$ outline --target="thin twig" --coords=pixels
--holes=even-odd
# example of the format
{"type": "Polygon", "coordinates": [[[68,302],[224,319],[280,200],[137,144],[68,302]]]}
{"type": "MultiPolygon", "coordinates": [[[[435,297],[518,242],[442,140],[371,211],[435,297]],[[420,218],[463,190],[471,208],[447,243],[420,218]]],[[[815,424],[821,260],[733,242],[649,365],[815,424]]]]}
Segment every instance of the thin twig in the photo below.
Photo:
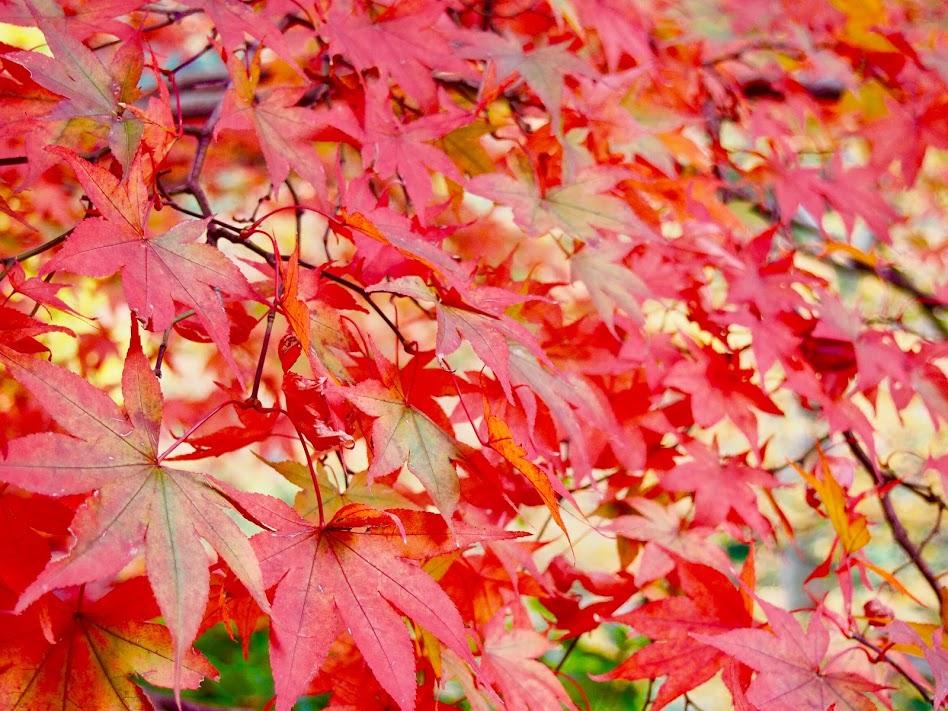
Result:
{"type": "MultiPolygon", "coordinates": [[[[172,68],[165,70],[163,70],[170,74],[175,74],[179,72],[201,58],[208,52],[214,48],[214,43],[209,43],[198,52],[172,68]]],[[[222,78],[226,81],[226,77],[222,78]]],[[[182,85],[178,84],[180,88],[182,85]]]]}
{"type": "MultiPolygon", "coordinates": [[[[894,265],[871,266],[863,262],[850,259],[828,259],[826,255],[806,250],[805,254],[828,263],[837,268],[871,275],[908,296],[921,308],[927,318],[943,339],[948,338],[948,326],[938,314],[938,309],[945,309],[947,305],[937,297],[927,293],[915,284],[910,277],[894,265]]],[[[735,198],[753,203],[753,209],[764,218],[780,220],[776,211],[757,201],[754,196],[734,187],[728,187],[727,192],[735,198]]],[[[818,229],[793,219],[789,226],[793,229],[799,229],[818,234],[818,229]]]]}
{"type": "Polygon", "coordinates": [[[263,373],[264,366],[268,349],[276,313],[276,309],[272,308],[267,312],[266,327],[251,392],[249,399],[256,402],[258,395],[263,373]]]}
{"type": "Polygon", "coordinates": [[[398,327],[371,298],[371,294],[358,285],[343,278],[333,274],[325,270],[321,270],[321,276],[345,287],[360,295],[371,309],[376,312],[386,325],[391,329],[406,352],[413,355],[419,351],[416,343],[405,338],[398,327]]]}
{"type": "MultiPolygon", "coordinates": [[[[204,11],[200,9],[189,9],[185,10],[162,11],[158,10],[149,10],[149,12],[160,12],[167,15],[166,19],[153,25],[145,27],[140,30],[143,33],[151,33],[168,27],[178,23],[182,18],[204,11]]],[[[125,41],[121,38],[105,42],[92,48],[93,51],[98,51],[115,45],[125,41]]]]}
{"type": "Polygon", "coordinates": [[[167,348],[171,332],[176,324],[196,314],[195,309],[190,309],[175,317],[170,326],[163,332],[162,340],[157,353],[154,369],[155,376],[160,378],[162,375],[162,367],[163,361],[167,348]]]}
{"type": "Polygon", "coordinates": [[[920,685],[899,663],[892,659],[886,654],[886,650],[880,648],[858,632],[854,632],[849,635],[850,638],[875,652],[878,659],[887,663],[913,686],[918,692],[926,703],[932,704],[933,701],[927,689],[920,685]]]}
{"type": "Polygon", "coordinates": [[[640,711],[645,711],[651,703],[651,699],[654,682],[654,678],[649,678],[645,696],[645,700],[642,706],[640,711]]]}
{"type": "Polygon", "coordinates": [[[75,228],[71,228],[62,234],[34,247],[13,256],[1,259],[4,267],[0,274],[0,282],[8,275],[14,264],[22,262],[34,256],[36,256],[51,249],[65,241],[75,228]]]}
{"type": "Polygon", "coordinates": [[[219,404],[209,412],[203,416],[185,432],[174,440],[165,450],[156,457],[156,462],[160,463],[167,458],[170,453],[183,443],[198,429],[222,410],[231,405],[240,404],[238,400],[231,399],[219,404]]]}
{"type": "Polygon", "coordinates": [[[577,646],[580,639],[580,635],[578,635],[571,640],[564,653],[564,654],[557,664],[554,669],[555,672],[560,672],[566,661],[577,646]]]}

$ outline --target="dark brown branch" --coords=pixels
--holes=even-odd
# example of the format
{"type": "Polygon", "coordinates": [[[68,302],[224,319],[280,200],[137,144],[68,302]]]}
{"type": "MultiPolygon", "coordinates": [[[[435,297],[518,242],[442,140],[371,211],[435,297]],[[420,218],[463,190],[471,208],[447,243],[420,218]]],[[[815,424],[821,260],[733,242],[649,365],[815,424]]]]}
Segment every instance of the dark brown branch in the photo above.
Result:
{"type": "Polygon", "coordinates": [[[216,109],[208,119],[199,137],[192,166],[183,190],[191,194],[199,206],[202,216],[206,218],[211,216],[213,212],[206,194],[200,184],[200,175],[203,169],[212,136],[213,125],[219,113],[216,109]]]}
{"type": "Polygon", "coordinates": [[[175,317],[171,325],[164,331],[161,343],[158,350],[154,370],[155,375],[160,378],[162,375],[162,367],[163,361],[167,348],[171,332],[176,324],[196,314],[194,309],[190,309],[175,317]]]}
{"type": "Polygon", "coordinates": [[[572,639],[566,649],[563,655],[553,670],[556,672],[560,671],[571,654],[577,646],[581,635],[578,635],[572,639]]]}
{"type": "Polygon", "coordinates": [[[200,183],[200,177],[206,161],[208,150],[213,139],[214,129],[220,117],[223,105],[223,95],[219,95],[215,106],[199,131],[194,134],[198,140],[190,171],[184,184],[177,192],[187,192],[195,199],[201,212],[201,217],[208,218],[212,216],[213,212],[208,198],[200,183]]]}
{"type": "Polygon", "coordinates": [[[369,307],[376,313],[395,335],[400,343],[407,353],[414,354],[418,352],[418,348],[416,343],[405,338],[398,327],[373,300],[370,293],[358,285],[343,278],[333,274],[325,270],[320,270],[321,276],[329,280],[341,285],[359,295],[364,299],[369,307]]]}
{"type": "Polygon", "coordinates": [[[932,704],[933,701],[928,691],[913,678],[899,663],[892,659],[887,655],[885,650],[880,648],[869,640],[862,634],[856,632],[849,635],[850,638],[876,653],[878,660],[885,662],[910,683],[918,692],[926,703],[932,704]]]}
{"type": "Polygon", "coordinates": [[[3,270],[0,273],[0,282],[4,279],[12,268],[14,264],[22,262],[32,257],[47,251],[62,243],[72,232],[74,227],[62,234],[34,247],[13,256],[4,258],[1,260],[4,266],[3,270]]]}
{"type": "MultiPolygon", "coordinates": [[[[172,193],[170,193],[164,189],[160,182],[156,183],[164,204],[178,212],[193,217],[201,219],[204,216],[199,212],[186,208],[175,201],[172,197],[173,194],[190,193],[189,189],[180,188],[172,193]]],[[[222,229],[237,235],[243,231],[241,227],[229,223],[216,218],[211,218],[209,224],[214,227],[222,229]]]]}
{"type": "Polygon", "coordinates": [[[270,308],[267,314],[266,327],[260,353],[258,358],[258,362],[250,395],[248,399],[253,402],[256,402],[258,396],[271,335],[276,313],[276,308],[270,308]]]}
{"type": "Polygon", "coordinates": [[[804,52],[798,46],[783,42],[777,42],[762,41],[756,42],[719,56],[704,60],[701,66],[710,67],[726,62],[740,60],[744,58],[746,54],[754,52],[770,52],[787,55],[787,56],[799,59],[804,56],[804,52]]]}
{"type": "MultiPolygon", "coordinates": [[[[308,269],[318,270],[321,276],[350,290],[359,295],[395,335],[406,352],[410,354],[417,354],[417,344],[405,338],[398,327],[391,319],[373,300],[370,293],[357,284],[304,260],[300,259],[299,266],[308,269]]],[[[226,227],[238,234],[220,233],[220,237],[233,243],[241,245],[263,258],[271,265],[275,267],[276,259],[274,254],[241,236],[239,229],[225,223],[226,227]]],[[[289,259],[289,255],[280,255],[285,262],[289,259]]]]}
{"type": "MultiPolygon", "coordinates": [[[[833,259],[828,261],[832,266],[873,276],[909,297],[916,303],[938,332],[942,339],[948,338],[948,326],[939,315],[938,311],[948,308],[948,305],[935,296],[927,293],[915,284],[904,272],[894,265],[885,265],[874,267],[859,261],[850,259],[833,259]]],[[[819,255],[811,254],[812,257],[823,258],[819,255]]]]}
{"type": "MultiPolygon", "coordinates": [[[[202,57],[214,48],[214,43],[208,43],[205,47],[187,59],[183,60],[175,66],[165,71],[170,74],[176,74],[202,57]]],[[[191,77],[188,81],[194,83],[177,83],[178,89],[196,85],[202,80],[222,81],[226,82],[228,78],[226,74],[216,74],[211,77],[201,76],[203,77],[191,77]]]]}
{"type": "MultiPolygon", "coordinates": [[[[874,267],[856,260],[846,259],[828,259],[823,255],[807,251],[809,256],[826,261],[834,267],[873,276],[911,298],[922,310],[944,340],[948,337],[948,325],[939,317],[938,310],[948,308],[948,305],[933,295],[927,293],[915,284],[910,277],[893,264],[874,267]]],[[[730,186],[725,189],[726,195],[753,203],[753,210],[766,219],[778,220],[779,216],[776,211],[758,202],[755,197],[740,189],[730,186]]],[[[791,221],[790,228],[801,229],[811,232],[817,232],[814,228],[797,221],[791,221]]]]}
{"type": "Polygon", "coordinates": [[[300,207],[301,203],[299,196],[288,177],[284,182],[290,195],[296,209],[294,210],[295,230],[295,243],[296,249],[299,249],[302,236],[302,225],[303,211],[300,207]]]}
{"type": "MultiPolygon", "coordinates": [[[[166,19],[153,25],[142,28],[140,32],[147,33],[154,32],[168,27],[179,22],[184,17],[202,12],[204,11],[200,9],[188,9],[186,10],[173,10],[169,11],[151,10],[149,12],[161,13],[166,15],[166,19]]],[[[110,47],[125,41],[120,38],[118,39],[105,42],[91,49],[96,51],[110,47]]]]}
{"type": "Polygon", "coordinates": [[[484,31],[488,31],[491,27],[493,23],[494,4],[494,0],[484,0],[481,19],[481,29],[484,31]]]}
{"type": "Polygon", "coordinates": [[[864,468],[868,471],[875,481],[879,500],[885,520],[891,531],[895,541],[912,562],[934,592],[942,613],[946,600],[937,577],[924,559],[916,546],[912,543],[906,530],[898,516],[891,501],[890,492],[886,490],[887,480],[881,471],[877,468],[851,431],[845,431],[844,437],[851,452],[864,468]]]}

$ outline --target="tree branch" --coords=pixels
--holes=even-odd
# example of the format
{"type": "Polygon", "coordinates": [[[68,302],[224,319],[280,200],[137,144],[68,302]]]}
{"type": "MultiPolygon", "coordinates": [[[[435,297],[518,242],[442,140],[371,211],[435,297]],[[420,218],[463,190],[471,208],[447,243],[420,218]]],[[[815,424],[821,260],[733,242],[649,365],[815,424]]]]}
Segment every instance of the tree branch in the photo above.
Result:
{"type": "MultiPolygon", "coordinates": [[[[806,249],[805,253],[814,258],[826,261],[834,267],[871,275],[906,295],[917,303],[943,339],[948,339],[948,325],[939,317],[938,310],[948,308],[946,304],[935,296],[927,293],[915,284],[910,277],[893,264],[874,267],[859,261],[848,259],[839,259],[827,260],[825,256],[806,249]]],[[[754,197],[732,186],[728,186],[725,191],[734,197],[753,203],[753,210],[763,217],[772,220],[779,220],[779,215],[772,209],[756,201],[754,197]]],[[[812,227],[796,220],[790,222],[791,229],[800,229],[814,233],[818,232],[812,227]]]]}
{"type": "Polygon", "coordinates": [[[75,228],[71,228],[65,232],[43,243],[13,256],[1,259],[4,267],[0,274],[0,282],[6,277],[14,264],[22,262],[32,257],[40,254],[51,249],[65,241],[75,228]]]}
{"type": "Polygon", "coordinates": [[[886,478],[874,464],[851,431],[844,431],[844,437],[851,452],[864,468],[868,471],[875,481],[878,496],[884,517],[892,533],[894,540],[912,562],[934,592],[943,618],[946,599],[938,578],[924,559],[916,546],[912,543],[906,530],[898,516],[891,501],[890,492],[884,489],[887,483],[886,478]]]}
{"type": "Polygon", "coordinates": [[[887,655],[885,650],[880,648],[858,632],[850,633],[850,638],[875,652],[878,659],[887,663],[916,689],[926,703],[932,704],[933,700],[929,694],[928,690],[918,683],[899,663],[892,659],[887,655]]]}

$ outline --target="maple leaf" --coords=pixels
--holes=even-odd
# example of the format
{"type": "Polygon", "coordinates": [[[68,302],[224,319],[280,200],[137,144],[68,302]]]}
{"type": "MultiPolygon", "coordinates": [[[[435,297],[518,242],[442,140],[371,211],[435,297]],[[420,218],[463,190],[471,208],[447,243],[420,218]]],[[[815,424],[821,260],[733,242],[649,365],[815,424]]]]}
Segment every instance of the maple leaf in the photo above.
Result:
{"type": "Polygon", "coordinates": [[[731,511],[760,536],[768,536],[772,530],[769,522],[761,514],[758,508],[756,495],[751,485],[767,488],[775,486],[776,482],[770,473],[733,461],[722,464],[715,452],[698,442],[694,441],[682,445],[692,460],[679,464],[661,477],[661,486],[668,491],[695,491],[695,522],[702,525],[717,526],[727,519],[731,511]]]}
{"type": "Polygon", "coordinates": [[[426,223],[425,210],[432,196],[432,180],[429,172],[437,172],[458,183],[463,183],[463,178],[455,165],[442,150],[430,144],[469,120],[468,116],[461,111],[424,117],[410,122],[399,121],[390,111],[387,91],[374,82],[369,85],[366,95],[365,134],[363,139],[362,156],[364,164],[371,167],[383,179],[399,177],[422,225],[426,223]]]}
{"type": "Polygon", "coordinates": [[[406,711],[414,710],[416,690],[414,657],[408,632],[396,609],[418,623],[454,653],[471,662],[463,621],[455,606],[440,587],[412,558],[427,557],[492,537],[488,531],[457,525],[450,535],[443,521],[435,514],[397,510],[384,514],[355,503],[341,508],[323,528],[309,524],[287,507],[260,516],[276,530],[259,534],[252,539],[269,587],[275,585],[271,632],[271,658],[274,671],[278,710],[290,709],[323,662],[331,644],[343,629],[348,630],[382,688],[406,711]]]}
{"type": "Polygon", "coordinates": [[[128,169],[141,141],[144,129],[143,121],[132,111],[126,112],[124,105],[134,103],[140,94],[138,87],[143,67],[141,38],[124,43],[113,57],[109,66],[105,65],[93,51],[69,33],[70,24],[64,15],[44,15],[32,1],[26,3],[43,33],[53,57],[34,51],[11,54],[9,58],[27,68],[34,79],[39,85],[65,98],[48,118],[65,119],[85,117],[109,127],[109,148],[124,168],[128,169]]]}
{"type": "Polygon", "coordinates": [[[796,471],[819,496],[841,543],[847,554],[854,553],[869,543],[870,537],[865,516],[852,512],[848,506],[846,492],[834,476],[827,460],[822,451],[819,451],[821,474],[819,478],[804,470],[794,463],[790,463],[796,471]]]}
{"type": "Polygon", "coordinates": [[[526,452],[513,438],[511,431],[503,420],[493,415],[489,411],[485,413],[490,440],[488,445],[503,457],[528,479],[537,491],[556,523],[565,534],[569,536],[560,512],[555,489],[560,489],[560,494],[569,495],[557,480],[526,457],[526,452]]]}
{"type": "Polygon", "coordinates": [[[57,331],[68,334],[72,332],[64,327],[42,323],[27,315],[5,306],[0,306],[0,345],[13,350],[28,353],[44,352],[47,348],[34,338],[41,334],[57,331]]]}
{"type": "Polygon", "coordinates": [[[223,427],[211,433],[189,437],[187,443],[194,451],[169,457],[173,461],[186,461],[216,456],[241,449],[248,445],[266,439],[272,432],[281,412],[274,410],[261,410],[255,407],[247,407],[235,406],[239,424],[223,427]]]}
{"type": "Polygon", "coordinates": [[[343,203],[347,206],[331,223],[334,231],[351,238],[366,259],[373,265],[364,272],[368,283],[373,283],[383,276],[392,274],[392,264],[404,264],[404,258],[416,261],[438,274],[450,285],[464,285],[467,280],[459,267],[446,252],[431,242],[429,236],[419,232],[408,218],[380,204],[371,196],[367,177],[349,184],[343,203]],[[384,247],[394,247],[395,253],[384,247]]]}
{"type": "Polygon", "coordinates": [[[68,525],[75,511],[63,500],[34,496],[7,487],[0,497],[0,536],[4,541],[4,545],[0,550],[0,609],[8,610],[14,606],[19,595],[36,577],[42,571],[53,551],[61,547],[68,536],[68,525]]]}
{"type": "Polygon", "coordinates": [[[62,101],[62,97],[54,92],[47,90],[34,80],[30,71],[25,67],[13,60],[18,57],[20,49],[0,43],[0,60],[4,73],[0,78],[0,95],[4,100],[0,105],[0,116],[8,126],[21,130],[28,130],[31,124],[35,127],[40,120],[50,115],[62,101]]]}
{"type": "MultiPolygon", "coordinates": [[[[391,711],[397,707],[395,701],[380,685],[350,635],[342,634],[331,647],[317,676],[307,690],[307,695],[330,693],[328,708],[355,709],[362,711],[391,711]]],[[[433,691],[434,670],[427,666],[424,659],[418,659],[420,666],[417,672],[419,677],[424,677],[424,686],[420,686],[417,695],[420,708],[426,708],[427,694],[433,691]]],[[[450,654],[448,650],[440,649],[441,654],[450,654]]]]}
{"type": "Polygon", "coordinates": [[[0,634],[0,691],[38,708],[149,706],[134,684],[194,685],[199,670],[187,651],[192,638],[214,628],[223,658],[251,653],[198,695],[220,705],[233,672],[258,674],[257,627],[268,626],[279,708],[319,693],[333,709],[560,708],[578,697],[547,659],[615,618],[653,639],[621,665],[616,678],[660,680],[656,705],[697,703],[716,674],[740,711],[822,706],[859,711],[889,698],[858,674],[859,649],[899,690],[943,703],[946,685],[936,619],[898,620],[917,593],[883,565],[886,527],[948,620],[934,531],[912,531],[905,512],[884,504],[907,486],[935,523],[946,466],[927,446],[943,434],[948,406],[944,332],[939,149],[948,146],[945,85],[932,15],[897,0],[722,1],[710,25],[706,3],[650,3],[631,0],[324,0],[0,0],[0,21],[18,26],[0,44],[0,535],[0,604],[11,611],[0,634]],[[800,490],[837,544],[810,575],[832,587],[806,631],[755,624],[749,563],[735,582],[728,544],[769,545],[778,560],[812,512],[779,509],[773,463],[796,460],[802,473],[778,484],[800,490]],[[620,570],[606,572],[596,557],[566,563],[570,534],[563,501],[616,541],[620,570]],[[246,489],[278,488],[295,505],[239,491],[176,462],[226,454],[246,489]],[[164,333],[156,359],[148,364],[135,334],[120,384],[112,371],[127,353],[116,327],[129,311],[136,324],[164,333]],[[106,649],[84,610],[108,628],[148,625],[141,650],[95,660],[106,649]],[[805,429],[853,450],[842,466],[802,462],[805,429]],[[853,637],[854,571],[864,587],[884,580],[888,603],[868,602],[868,627],[853,637]],[[706,640],[748,635],[761,655],[755,667],[706,640]],[[141,600],[123,591],[108,621],[94,607],[108,589],[136,574],[141,600]],[[534,515],[544,521],[528,541],[508,540],[507,527],[532,528],[534,515]],[[882,459],[895,440],[914,468],[882,459]],[[162,417],[184,433],[160,448],[162,417]],[[777,537],[760,499],[768,498],[786,535],[777,537]],[[148,365],[169,376],[161,394],[148,365]],[[262,572],[253,547],[274,554],[262,572]],[[66,270],[72,298],[58,298],[66,270]]]}
{"type": "Polygon", "coordinates": [[[649,296],[649,291],[642,279],[633,271],[621,263],[621,259],[628,253],[630,246],[609,242],[604,242],[596,247],[587,245],[570,259],[571,279],[582,281],[588,290],[593,303],[609,330],[615,335],[614,310],[618,307],[641,324],[643,319],[639,301],[649,296]]]}
{"type": "Polygon", "coordinates": [[[245,46],[245,34],[257,39],[296,69],[296,64],[289,46],[279,29],[265,12],[255,12],[252,7],[237,0],[182,0],[183,5],[206,13],[213,23],[224,45],[232,53],[245,46]]]}
{"type": "Polygon", "coordinates": [[[5,22],[30,27],[35,26],[38,18],[62,22],[70,35],[80,39],[84,39],[95,33],[108,32],[120,37],[128,33],[128,25],[114,20],[116,17],[133,12],[146,3],[142,0],[9,0],[0,10],[0,18],[5,22]]]}
{"type": "Polygon", "coordinates": [[[522,325],[505,314],[505,308],[525,301],[522,297],[504,290],[490,287],[464,289],[463,295],[453,288],[441,296],[417,276],[407,276],[383,282],[368,288],[368,292],[390,292],[435,305],[438,327],[436,350],[440,357],[449,356],[460,347],[462,338],[469,342],[477,355],[491,370],[509,399],[513,400],[510,381],[508,344],[513,343],[519,344],[533,356],[548,364],[549,360],[531,333],[522,325]]]}
{"type": "Polygon", "coordinates": [[[774,193],[779,207],[781,219],[788,223],[795,218],[799,209],[804,208],[819,224],[825,210],[823,195],[828,184],[820,175],[819,171],[787,165],[783,162],[775,160],[768,167],[773,171],[772,176],[774,193]]]}
{"type": "Polygon", "coordinates": [[[674,555],[692,562],[700,563],[727,571],[732,567],[721,549],[706,539],[713,529],[703,527],[689,526],[671,505],[666,507],[651,499],[637,497],[627,502],[641,513],[616,517],[608,527],[621,536],[646,543],[635,576],[635,583],[640,586],[666,575],[675,567],[674,555]]]}
{"type": "Polygon", "coordinates": [[[464,65],[453,53],[445,38],[434,27],[443,9],[438,3],[407,2],[393,5],[373,19],[361,5],[350,0],[340,0],[332,4],[319,33],[325,37],[333,53],[340,54],[361,72],[376,67],[384,79],[392,78],[408,94],[425,107],[435,106],[437,91],[431,70],[436,68],[448,71],[452,69],[463,71],[464,65]]]}
{"type": "Polygon", "coordinates": [[[118,104],[112,90],[112,79],[106,67],[90,49],[67,32],[62,18],[44,17],[37,12],[34,3],[27,0],[28,5],[45,37],[53,58],[38,52],[20,52],[9,57],[28,69],[36,82],[45,88],[65,98],[67,105],[60,108],[60,117],[90,116],[107,122],[117,110],[118,104]]]}
{"type": "Polygon", "coordinates": [[[249,69],[233,55],[228,67],[234,83],[226,95],[222,105],[220,117],[213,130],[216,138],[222,130],[255,131],[272,185],[278,187],[286,180],[292,168],[321,192],[325,192],[326,178],[324,169],[313,148],[313,138],[321,129],[331,126],[354,137],[362,137],[362,131],[351,112],[343,104],[337,104],[328,110],[316,111],[296,105],[306,91],[305,87],[283,86],[257,92],[261,69],[259,54],[256,53],[249,69]]]}
{"type": "Polygon", "coordinates": [[[866,136],[874,142],[873,163],[882,167],[893,161],[900,163],[902,173],[908,186],[915,183],[929,147],[948,148],[948,133],[945,129],[944,119],[948,106],[944,96],[922,100],[918,106],[902,106],[893,101],[887,101],[887,115],[866,129],[866,136]]]}
{"type": "Polygon", "coordinates": [[[526,412],[531,430],[535,424],[538,398],[546,405],[556,422],[558,428],[570,444],[572,462],[579,479],[589,476],[591,472],[591,462],[587,435],[580,423],[581,417],[587,425],[593,424],[598,431],[619,436],[617,427],[609,409],[586,388],[582,381],[547,367],[527,349],[518,344],[510,343],[508,347],[511,379],[514,384],[528,386],[516,388],[517,396],[526,412]]]}
{"type": "Polygon", "coordinates": [[[342,390],[341,394],[360,410],[375,419],[371,431],[372,453],[368,474],[369,480],[399,469],[404,465],[419,479],[446,520],[450,519],[456,507],[460,493],[458,474],[452,461],[461,455],[453,438],[424,412],[412,405],[399,388],[388,388],[378,382],[366,381],[342,390]]]}
{"type": "Polygon", "coordinates": [[[897,620],[888,625],[885,629],[890,640],[901,645],[907,645],[911,650],[911,654],[921,655],[928,663],[934,678],[934,687],[933,705],[934,709],[941,709],[948,700],[948,649],[943,642],[944,631],[940,628],[931,629],[931,638],[927,641],[916,628],[920,625],[913,625],[897,620]]]}
{"type": "Polygon", "coordinates": [[[481,138],[492,130],[488,123],[480,119],[474,119],[444,135],[439,142],[444,151],[466,175],[475,175],[492,172],[494,168],[493,160],[485,148],[481,138]]]}
{"type": "Polygon", "coordinates": [[[629,175],[623,169],[598,166],[581,171],[573,180],[543,191],[523,180],[500,174],[489,174],[476,176],[467,182],[466,189],[470,192],[490,198],[494,202],[512,208],[516,223],[530,236],[540,236],[556,229],[574,240],[587,241],[595,239],[601,231],[642,235],[650,232],[624,200],[608,192],[629,175]]]}
{"type": "Polygon", "coordinates": [[[890,227],[900,219],[899,213],[877,192],[878,170],[872,167],[860,167],[843,169],[841,156],[836,155],[832,164],[834,179],[828,183],[824,191],[826,199],[842,218],[847,233],[851,235],[857,218],[862,218],[875,237],[884,242],[891,242],[890,227]]]}
{"type": "Polygon", "coordinates": [[[158,447],[163,402],[158,382],[142,352],[137,332],[134,328],[122,378],[125,413],[104,393],[71,372],[47,362],[0,348],[0,359],[15,378],[26,387],[67,434],[48,433],[25,436],[9,443],[8,451],[0,463],[0,479],[30,491],[57,496],[95,491],[79,508],[71,526],[75,541],[65,554],[54,558],[20,597],[16,610],[22,611],[50,590],[81,584],[116,574],[143,548],[148,576],[163,616],[173,636],[176,664],[180,665],[197,632],[208,598],[208,558],[201,539],[217,551],[264,609],[268,608],[258,564],[248,541],[230,515],[233,509],[225,486],[206,475],[162,467],[158,447]]]}
{"type": "Polygon", "coordinates": [[[299,342],[302,352],[309,354],[311,344],[310,321],[310,313],[305,301],[300,298],[300,261],[299,245],[293,252],[287,265],[282,284],[283,292],[281,299],[283,310],[292,331],[299,342]]]}
{"type": "Polygon", "coordinates": [[[206,221],[184,221],[162,235],[149,235],[145,221],[151,204],[137,162],[126,179],[121,183],[108,171],[84,160],[68,149],[56,147],[50,150],[72,166],[82,187],[102,216],[84,219],[74,230],[58,253],[44,266],[42,273],[65,270],[102,278],[121,270],[125,293],[131,308],[155,330],[163,330],[171,326],[177,314],[174,304],[177,300],[193,309],[225,359],[240,378],[240,371],[231,353],[228,321],[220,291],[235,297],[248,298],[252,296],[249,286],[238,268],[212,246],[195,242],[206,230],[206,221]]]}
{"type": "Polygon", "coordinates": [[[740,429],[756,454],[760,457],[756,417],[751,407],[765,413],[779,415],[784,414],[767,394],[750,380],[753,373],[734,364],[725,356],[707,348],[694,353],[694,360],[682,360],[671,369],[666,377],[668,384],[692,395],[696,423],[707,428],[727,416],[740,429]]]}
{"type": "Polygon", "coordinates": [[[215,669],[199,654],[190,650],[182,662],[182,670],[176,672],[171,635],[163,625],[150,621],[159,614],[144,578],[134,578],[120,584],[97,599],[89,594],[89,588],[71,589],[61,597],[49,596],[44,602],[42,613],[30,614],[8,621],[0,636],[0,704],[10,711],[35,711],[41,709],[67,709],[118,708],[134,711],[149,711],[154,707],[135,680],[142,679],[150,684],[167,687],[174,684],[195,689],[203,678],[215,676],[215,669]]]}
{"type": "Polygon", "coordinates": [[[351,436],[341,429],[334,428],[331,423],[338,418],[332,411],[326,397],[326,388],[325,379],[315,380],[304,378],[289,371],[284,377],[282,390],[286,399],[286,412],[297,428],[313,445],[319,452],[328,451],[340,445],[351,446],[353,441],[351,436]]]}
{"type": "Polygon", "coordinates": [[[485,631],[484,650],[481,659],[481,674],[490,680],[503,698],[506,708],[518,708],[566,709],[577,711],[576,707],[551,669],[538,659],[553,647],[548,639],[532,629],[520,627],[505,629],[503,615],[499,614],[488,625],[485,631]]]}
{"type": "Polygon", "coordinates": [[[525,52],[520,42],[514,38],[478,32],[457,32],[452,39],[456,51],[466,58],[489,60],[494,64],[497,82],[502,83],[516,75],[525,82],[541,101],[549,114],[554,134],[562,138],[562,119],[561,112],[563,96],[564,80],[566,75],[582,76],[594,73],[592,69],[576,55],[572,53],[562,44],[541,47],[525,52]]]}
{"type": "MultiPolygon", "coordinates": [[[[349,504],[358,504],[381,511],[391,509],[410,509],[419,508],[395,489],[377,482],[370,482],[365,472],[356,473],[349,476],[347,485],[342,491],[332,479],[326,467],[316,461],[315,470],[324,516],[331,519],[340,509],[349,504]]],[[[294,499],[293,506],[297,513],[308,521],[315,523],[318,519],[319,504],[313,486],[312,476],[307,466],[301,463],[287,460],[276,462],[264,460],[266,464],[276,471],[299,490],[294,499]]]]}
{"type": "Polygon", "coordinates": [[[650,42],[652,29],[646,13],[638,11],[635,7],[627,5],[620,0],[573,0],[586,27],[594,27],[602,45],[607,65],[612,72],[618,68],[622,54],[627,54],[635,59],[638,66],[652,68],[655,63],[655,54],[650,42]]]}
{"type": "Polygon", "coordinates": [[[606,674],[598,676],[596,680],[633,679],[654,679],[661,676],[667,676],[652,704],[657,711],[675,699],[703,683],[727,666],[736,664],[717,648],[694,643],[693,633],[717,634],[725,631],[750,627],[753,622],[747,602],[725,575],[708,566],[679,561],[676,570],[684,594],[645,604],[629,613],[615,617],[615,621],[630,625],[638,632],[651,638],[652,642],[606,674]]]}
{"type": "Polygon", "coordinates": [[[829,634],[816,613],[812,615],[806,630],[788,612],[760,600],[771,630],[750,629],[730,631],[720,635],[694,634],[696,640],[716,648],[758,672],[747,690],[747,699],[757,707],[782,711],[825,711],[833,706],[858,711],[872,711],[877,705],[865,694],[886,688],[855,672],[844,670],[842,656],[826,657],[829,645],[829,634]]]}
{"type": "Polygon", "coordinates": [[[34,277],[27,278],[21,264],[15,264],[10,270],[8,275],[14,291],[28,297],[37,303],[46,306],[50,306],[72,314],[77,315],[71,307],[56,295],[65,285],[34,277]]]}

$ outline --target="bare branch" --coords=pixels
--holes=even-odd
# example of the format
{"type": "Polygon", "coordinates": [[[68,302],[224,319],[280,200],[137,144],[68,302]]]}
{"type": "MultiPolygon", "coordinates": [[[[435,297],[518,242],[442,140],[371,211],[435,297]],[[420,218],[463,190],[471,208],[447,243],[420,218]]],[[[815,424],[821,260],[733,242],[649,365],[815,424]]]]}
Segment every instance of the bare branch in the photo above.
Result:
{"type": "Polygon", "coordinates": [[[912,543],[906,530],[895,510],[890,497],[890,492],[885,488],[887,484],[886,478],[877,468],[851,431],[845,431],[844,437],[851,452],[860,463],[872,476],[876,484],[878,496],[886,522],[890,529],[895,541],[912,562],[934,592],[943,614],[946,598],[944,591],[939,583],[938,578],[924,559],[916,546],[912,543]]]}

